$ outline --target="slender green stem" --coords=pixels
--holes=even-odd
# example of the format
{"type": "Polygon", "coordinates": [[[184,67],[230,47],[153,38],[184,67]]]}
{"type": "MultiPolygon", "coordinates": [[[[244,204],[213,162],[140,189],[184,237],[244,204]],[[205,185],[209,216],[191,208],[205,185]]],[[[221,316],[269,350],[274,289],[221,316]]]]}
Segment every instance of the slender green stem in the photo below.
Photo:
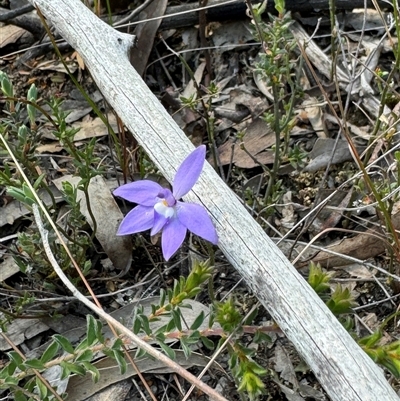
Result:
{"type": "Polygon", "coordinates": [[[267,203],[271,194],[273,186],[275,182],[280,164],[280,136],[281,132],[280,123],[280,117],[281,117],[279,101],[277,84],[272,81],[272,89],[274,100],[275,98],[274,105],[274,127],[273,127],[275,135],[275,154],[273,167],[270,174],[267,187],[264,198],[264,203],[267,203]]]}
{"type": "Polygon", "coordinates": [[[68,74],[71,80],[81,93],[85,99],[89,104],[92,108],[96,115],[100,118],[107,128],[109,133],[113,140],[118,160],[122,163],[121,151],[118,138],[107,119],[107,118],[101,111],[97,105],[86,92],[82,86],[75,77],[70,71],[67,64],[64,59],[59,49],[52,33],[44,17],[38,9],[37,11],[42,23],[54,47],[56,53],[62,63],[68,74]]]}

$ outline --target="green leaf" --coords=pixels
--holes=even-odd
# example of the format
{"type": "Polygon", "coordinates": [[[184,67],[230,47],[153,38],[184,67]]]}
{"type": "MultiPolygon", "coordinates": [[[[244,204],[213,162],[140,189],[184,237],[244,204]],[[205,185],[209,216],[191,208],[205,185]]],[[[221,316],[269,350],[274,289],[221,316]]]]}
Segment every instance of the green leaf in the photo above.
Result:
{"type": "Polygon", "coordinates": [[[36,87],[34,83],[30,86],[30,87],[28,91],[27,98],[29,101],[34,102],[38,99],[37,98],[38,92],[36,87]]]}
{"type": "Polygon", "coordinates": [[[19,381],[19,379],[17,377],[13,376],[9,376],[4,379],[4,383],[8,385],[17,386],[19,381]]]}
{"type": "Polygon", "coordinates": [[[175,309],[171,311],[173,320],[174,320],[175,325],[178,330],[178,331],[182,331],[182,322],[181,313],[179,309],[175,309]]]}
{"type": "Polygon", "coordinates": [[[164,325],[163,325],[157,328],[155,332],[153,332],[153,338],[154,336],[156,337],[160,335],[160,334],[164,335],[165,338],[165,333],[169,332],[167,330],[167,324],[166,324],[164,325]]]}
{"type": "Polygon", "coordinates": [[[379,363],[386,367],[395,377],[397,380],[400,376],[400,361],[387,355],[387,357],[382,361],[377,362],[379,363]]]}
{"type": "Polygon", "coordinates": [[[252,360],[252,361],[249,362],[247,366],[247,369],[252,371],[255,374],[259,376],[264,376],[266,375],[268,371],[256,362],[252,360]]]}
{"type": "Polygon", "coordinates": [[[77,353],[86,349],[87,347],[88,349],[88,341],[86,336],[75,348],[75,351],[73,352],[77,353]]]}
{"type": "Polygon", "coordinates": [[[200,332],[197,330],[195,330],[187,337],[188,343],[193,344],[197,343],[200,339],[200,332]]]}
{"type": "Polygon", "coordinates": [[[82,271],[83,275],[85,276],[91,271],[92,267],[92,262],[90,260],[86,260],[84,263],[84,265],[82,271]]]}
{"type": "MultiPolygon", "coordinates": [[[[36,384],[36,376],[34,376],[28,380],[24,385],[24,389],[30,392],[33,392],[35,388],[36,384]]],[[[31,399],[28,401],[32,401],[31,399]]]]}
{"type": "Polygon", "coordinates": [[[77,363],[78,362],[82,362],[86,361],[90,362],[93,358],[93,353],[90,349],[86,349],[83,353],[76,358],[77,363]]]}
{"type": "Polygon", "coordinates": [[[210,308],[210,313],[208,317],[208,327],[211,328],[213,327],[215,320],[216,315],[215,313],[215,309],[214,305],[211,305],[210,308]]]}
{"type": "Polygon", "coordinates": [[[13,376],[14,373],[17,368],[17,366],[15,362],[14,361],[10,361],[0,372],[0,379],[5,379],[6,377],[13,376]]]}
{"type": "Polygon", "coordinates": [[[193,298],[197,295],[202,291],[201,287],[196,287],[194,288],[187,293],[187,297],[185,298],[193,298]]]}
{"type": "Polygon", "coordinates": [[[329,281],[332,277],[332,273],[328,273],[323,271],[320,265],[315,263],[311,262],[309,268],[308,283],[314,290],[318,294],[322,294],[328,291],[330,286],[329,285],[329,281]]]}
{"type": "Polygon", "coordinates": [[[15,351],[11,351],[7,353],[9,357],[16,365],[16,366],[20,368],[24,361],[24,360],[20,354],[15,351]]]}
{"type": "Polygon", "coordinates": [[[174,350],[166,344],[161,342],[159,344],[162,349],[167,356],[171,359],[174,360],[176,359],[176,355],[174,350]]]}
{"type": "Polygon", "coordinates": [[[184,308],[188,309],[193,310],[193,306],[191,304],[187,303],[181,303],[183,304],[179,305],[180,308],[184,308]]]}
{"type": "Polygon", "coordinates": [[[2,73],[1,72],[0,79],[1,85],[1,89],[4,95],[10,97],[14,97],[13,86],[9,78],[6,74],[2,73]]]}
{"type": "MultiPolygon", "coordinates": [[[[169,333],[175,330],[176,326],[175,321],[172,317],[167,324],[165,328],[165,332],[168,333],[169,333]]],[[[158,330],[157,333],[158,335],[158,330]]]]}
{"type": "Polygon", "coordinates": [[[258,313],[258,308],[254,308],[250,315],[247,318],[243,323],[243,325],[249,325],[253,324],[254,321],[258,313]]]}
{"type": "Polygon", "coordinates": [[[113,350],[122,350],[123,348],[123,343],[121,339],[119,338],[115,340],[111,348],[113,350]]]}
{"type": "Polygon", "coordinates": [[[125,360],[123,352],[119,350],[113,350],[113,355],[120,369],[120,373],[123,374],[125,374],[127,366],[126,360],[125,360]]]}
{"type": "Polygon", "coordinates": [[[84,367],[79,364],[65,361],[61,361],[60,365],[64,370],[69,372],[68,375],[69,377],[69,374],[74,373],[80,376],[84,376],[86,375],[86,371],[84,367]]]}
{"type": "Polygon", "coordinates": [[[215,345],[213,341],[208,338],[204,336],[201,336],[201,340],[206,348],[212,351],[215,349],[215,345]]]}
{"type": "Polygon", "coordinates": [[[15,187],[10,187],[12,186],[8,187],[7,188],[7,194],[10,196],[23,203],[26,203],[26,197],[24,192],[23,189],[15,187]]]}
{"type": "Polygon", "coordinates": [[[105,340],[102,332],[103,326],[101,322],[102,321],[96,320],[96,328],[95,326],[97,341],[98,339],[99,343],[104,344],[105,342],[105,340]]]}
{"type": "Polygon", "coordinates": [[[171,303],[172,300],[174,295],[173,296],[173,291],[170,289],[168,289],[167,292],[168,299],[168,303],[171,303]]]}
{"type": "Polygon", "coordinates": [[[164,343],[166,339],[166,334],[165,336],[164,332],[160,332],[156,334],[154,338],[155,338],[155,340],[159,342],[163,342],[164,343]]]}
{"type": "Polygon", "coordinates": [[[36,379],[36,388],[38,392],[39,396],[40,399],[42,400],[46,399],[48,391],[48,389],[43,382],[38,376],[36,379]]]}
{"type": "Polygon", "coordinates": [[[57,342],[53,341],[51,343],[44,352],[41,358],[40,357],[40,361],[44,364],[50,361],[55,356],[58,351],[59,347],[59,345],[57,342]]]}
{"type": "Polygon", "coordinates": [[[40,370],[44,370],[45,368],[45,367],[44,363],[37,359],[29,359],[31,360],[26,360],[24,363],[25,366],[29,368],[40,370]]]}
{"type": "Polygon", "coordinates": [[[285,1],[283,0],[275,0],[275,8],[281,16],[282,15],[283,15],[285,11],[285,1]]]}
{"type": "Polygon", "coordinates": [[[139,317],[141,321],[142,328],[144,331],[146,335],[151,336],[152,332],[152,331],[150,327],[148,318],[144,315],[140,315],[139,317]]]}
{"type": "Polygon", "coordinates": [[[353,296],[348,288],[344,288],[340,285],[337,285],[329,300],[325,303],[328,307],[335,316],[352,312],[352,307],[356,305],[353,296]]]}
{"type": "Polygon", "coordinates": [[[14,401],[26,401],[28,400],[25,396],[23,392],[20,390],[18,390],[14,392],[13,397],[14,397],[14,401]]]}
{"type": "Polygon", "coordinates": [[[378,330],[370,335],[369,335],[362,338],[358,341],[359,345],[369,348],[375,346],[381,339],[383,335],[381,331],[379,330],[378,330]]]}
{"type": "Polygon", "coordinates": [[[85,337],[75,348],[74,354],[75,353],[77,353],[83,351],[87,348],[88,348],[87,337],[85,337]]]}
{"type": "Polygon", "coordinates": [[[19,140],[21,144],[25,144],[27,142],[28,136],[28,127],[27,129],[26,125],[22,125],[18,128],[18,131],[17,135],[19,140]]]}
{"type": "MultiPolygon", "coordinates": [[[[32,84],[28,92],[27,99],[33,103],[36,103],[37,97],[37,89],[35,85],[36,84],[32,84]]],[[[31,125],[35,123],[36,113],[37,110],[35,106],[28,104],[27,105],[27,110],[31,125]]]]}
{"type": "Polygon", "coordinates": [[[190,327],[190,330],[197,330],[203,323],[205,319],[205,315],[204,311],[201,311],[201,312],[194,321],[190,327]]]}
{"type": "Polygon", "coordinates": [[[143,357],[147,356],[147,352],[143,349],[142,348],[138,348],[135,355],[135,359],[145,358],[143,357]]]}
{"type": "Polygon", "coordinates": [[[270,336],[260,330],[256,330],[255,334],[253,339],[254,343],[259,344],[263,342],[272,342],[272,340],[270,336]]]}
{"type": "Polygon", "coordinates": [[[138,334],[140,331],[142,327],[141,320],[137,318],[134,318],[133,323],[133,332],[134,334],[138,334]]]}
{"type": "Polygon", "coordinates": [[[166,298],[167,293],[166,292],[164,289],[161,289],[160,292],[160,299],[159,303],[160,307],[164,306],[166,298]]]}
{"type": "Polygon", "coordinates": [[[92,364],[88,362],[84,361],[83,363],[82,361],[82,365],[86,370],[86,371],[90,373],[92,377],[93,382],[96,383],[97,383],[100,377],[100,374],[98,369],[92,364]]]}
{"type": "Polygon", "coordinates": [[[69,340],[62,336],[58,334],[56,334],[52,336],[53,338],[60,346],[64,351],[70,354],[72,354],[74,353],[74,349],[72,345],[69,341],[69,340]]]}
{"type": "Polygon", "coordinates": [[[181,338],[180,340],[180,344],[183,352],[184,352],[185,357],[188,359],[190,357],[191,353],[192,352],[184,338],[181,338]]]}
{"type": "Polygon", "coordinates": [[[92,315],[88,315],[86,316],[87,324],[87,343],[89,347],[93,345],[97,342],[97,337],[96,333],[97,325],[96,320],[92,315]]]}

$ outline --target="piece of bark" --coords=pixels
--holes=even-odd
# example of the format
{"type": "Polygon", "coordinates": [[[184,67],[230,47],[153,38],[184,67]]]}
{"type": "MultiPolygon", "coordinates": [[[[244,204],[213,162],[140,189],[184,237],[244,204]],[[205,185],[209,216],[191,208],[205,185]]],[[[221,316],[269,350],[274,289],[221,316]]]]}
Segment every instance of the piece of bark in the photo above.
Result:
{"type": "MultiPolygon", "coordinates": [[[[365,354],[326,306],[255,221],[237,198],[207,162],[199,179],[190,193],[183,198],[187,201],[203,204],[210,214],[219,236],[219,246],[231,264],[236,268],[313,371],[333,401],[398,401],[398,397],[386,380],[380,368],[365,354]]],[[[61,35],[78,51],[106,99],[167,179],[172,181],[179,165],[194,147],[130,64],[128,56],[135,40],[132,36],[118,32],[100,20],[78,0],[31,0],[57,28],[61,35]]]]}
{"type": "Polygon", "coordinates": [[[1,22],[8,21],[19,16],[27,13],[34,10],[34,8],[31,4],[27,4],[17,9],[9,10],[4,10],[0,16],[0,20],[1,22]]]}
{"type": "Polygon", "coordinates": [[[29,5],[24,7],[20,9],[12,10],[8,10],[0,7],[0,21],[7,21],[7,22],[25,29],[34,35],[34,37],[38,39],[44,33],[44,29],[37,15],[31,11],[34,10],[30,4],[29,5]],[[29,10],[28,6],[32,8],[29,10]]]}
{"type": "Polygon", "coordinates": [[[145,20],[147,21],[137,25],[134,32],[137,38],[137,41],[135,51],[131,52],[131,63],[135,68],[139,75],[143,76],[145,70],[147,65],[149,56],[153,46],[154,39],[161,22],[159,19],[151,20],[164,15],[167,4],[167,0],[157,0],[159,1],[154,1],[143,11],[139,15],[140,20],[145,20]]]}
{"type": "MultiPolygon", "coordinates": [[[[334,255],[328,251],[365,261],[376,256],[380,255],[390,248],[391,244],[387,237],[383,235],[383,229],[377,227],[375,228],[371,228],[350,238],[346,238],[337,243],[334,244],[327,247],[328,252],[321,251],[313,257],[312,261],[326,267],[330,267],[334,268],[348,265],[354,263],[347,258],[334,255]]],[[[391,216],[393,227],[397,232],[400,228],[400,211],[398,211],[391,216]]]]}

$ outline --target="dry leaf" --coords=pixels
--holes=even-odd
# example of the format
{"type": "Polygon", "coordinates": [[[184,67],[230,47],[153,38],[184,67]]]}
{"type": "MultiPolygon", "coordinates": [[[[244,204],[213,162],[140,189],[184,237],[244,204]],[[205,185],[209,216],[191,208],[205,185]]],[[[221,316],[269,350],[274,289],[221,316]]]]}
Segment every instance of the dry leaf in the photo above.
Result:
{"type": "MultiPolygon", "coordinates": [[[[130,366],[129,362],[125,373],[121,374],[120,369],[114,359],[106,357],[95,363],[96,368],[100,370],[101,374],[100,382],[94,383],[92,377],[89,373],[84,377],[75,375],[71,377],[66,391],[69,399],[76,401],[82,401],[112,384],[124,380],[137,374],[136,370],[130,366]]],[[[136,350],[129,352],[140,372],[143,374],[147,373],[160,374],[172,373],[173,371],[163,363],[157,360],[150,358],[143,358],[139,360],[135,359],[136,350]]],[[[190,357],[186,358],[183,351],[175,350],[176,356],[175,360],[182,368],[187,369],[196,366],[205,367],[209,361],[209,358],[193,352],[190,357]]],[[[112,399],[116,399],[113,394],[112,399]]]]}
{"type": "MultiPolygon", "coordinates": [[[[7,337],[16,347],[28,340],[45,331],[49,330],[49,328],[44,322],[39,319],[14,319],[7,327],[7,337]]],[[[12,349],[11,345],[6,341],[4,337],[0,336],[0,351],[6,351],[12,349]]]]}
{"type": "MultiPolygon", "coordinates": [[[[91,209],[97,224],[96,237],[99,241],[107,255],[118,270],[125,271],[130,267],[132,251],[132,245],[130,236],[117,236],[116,233],[123,216],[102,176],[95,176],[90,182],[88,189],[91,209]]],[[[78,201],[80,201],[80,210],[93,229],[93,223],[87,208],[86,200],[83,192],[78,190],[78,201]]],[[[58,188],[62,188],[62,182],[70,182],[73,186],[77,186],[81,178],[68,175],[52,181],[58,188]]]]}
{"type": "Polygon", "coordinates": [[[85,69],[85,65],[84,61],[80,55],[76,50],[71,56],[71,59],[73,59],[75,58],[77,62],[80,69],[83,70],[85,69]]]}
{"type": "Polygon", "coordinates": [[[64,149],[62,145],[59,144],[61,143],[55,142],[53,143],[48,144],[44,145],[41,145],[36,148],[36,150],[39,154],[46,153],[57,153],[64,149]]]}
{"type": "MultiPolygon", "coordinates": [[[[331,138],[318,138],[314,145],[313,149],[310,153],[309,156],[311,160],[305,168],[304,171],[309,172],[315,172],[321,169],[326,167],[329,163],[334,164],[342,163],[346,161],[352,161],[353,159],[347,141],[341,140],[337,141],[336,147],[334,147],[336,140],[331,138]],[[335,152],[332,158],[332,152],[335,148],[335,152]]],[[[361,147],[357,147],[357,151],[360,153],[365,148],[361,147]]]]}
{"type": "MultiPolygon", "coordinates": [[[[197,97],[197,91],[194,84],[193,80],[190,80],[186,87],[182,93],[182,97],[186,98],[190,98],[192,95],[194,101],[197,97]]],[[[196,80],[197,85],[200,85],[206,65],[206,64],[205,60],[204,62],[200,63],[196,70],[194,74],[195,82],[196,80]]]]}
{"type": "Polygon", "coordinates": [[[137,41],[135,48],[130,52],[130,59],[131,63],[141,77],[144,73],[147,65],[149,55],[153,48],[154,39],[161,22],[160,17],[164,16],[167,5],[167,0],[159,0],[151,3],[140,13],[138,17],[139,21],[144,20],[148,20],[148,21],[138,24],[135,29],[134,34],[136,35],[137,41]]]}
{"type": "Polygon", "coordinates": [[[288,353],[284,347],[279,344],[277,344],[275,348],[275,371],[280,373],[280,377],[282,380],[291,384],[293,388],[298,389],[298,383],[292,362],[290,357],[288,353]]]}
{"type": "MultiPolygon", "coordinates": [[[[362,260],[367,260],[383,253],[388,245],[387,241],[379,235],[378,231],[374,229],[370,229],[363,233],[361,233],[351,238],[346,238],[341,241],[325,248],[334,252],[362,260]]],[[[315,263],[319,263],[325,267],[332,267],[334,268],[346,265],[352,262],[342,257],[333,255],[327,252],[320,252],[311,260],[315,263]]]]}
{"type": "MultiPolygon", "coordinates": [[[[319,138],[327,138],[326,129],[323,119],[323,113],[320,106],[318,101],[315,97],[311,97],[304,100],[300,107],[304,107],[305,116],[309,121],[313,129],[319,138]]],[[[304,115],[301,117],[304,118],[304,115]]]]}
{"type": "MultiPolygon", "coordinates": [[[[61,61],[55,60],[46,60],[37,65],[37,69],[44,71],[54,71],[63,73],[67,74],[68,73],[64,65],[61,61]]],[[[72,62],[68,62],[67,65],[70,72],[73,73],[76,71],[77,67],[76,63],[72,62]]]]}
{"type": "MultiPolygon", "coordinates": [[[[80,128],[79,132],[74,136],[74,142],[83,140],[88,138],[97,137],[108,135],[108,130],[106,126],[102,120],[98,117],[93,118],[88,114],[82,121],[71,124],[72,128],[80,128]]],[[[110,112],[107,116],[108,121],[114,131],[118,131],[118,127],[115,115],[110,112]]]]}
{"type": "Polygon", "coordinates": [[[4,257],[6,256],[1,255],[2,259],[3,258],[2,262],[0,262],[0,282],[2,282],[17,273],[21,271],[20,270],[18,266],[15,262],[13,258],[9,256],[4,257]]]}
{"type": "MultiPolygon", "coordinates": [[[[253,121],[248,127],[243,140],[246,150],[256,158],[260,163],[267,164],[273,163],[274,159],[274,152],[271,150],[264,150],[275,144],[275,135],[266,122],[259,118],[253,121]]],[[[225,165],[231,163],[232,151],[232,145],[233,147],[233,163],[240,168],[253,168],[259,165],[250,157],[248,156],[244,150],[240,149],[240,146],[239,142],[233,143],[235,142],[231,139],[218,148],[220,161],[221,165],[225,165]]]]}
{"type": "Polygon", "coordinates": [[[25,29],[12,25],[6,25],[1,27],[0,28],[0,48],[2,48],[10,44],[16,43],[23,35],[25,35],[29,34],[25,29]]]}

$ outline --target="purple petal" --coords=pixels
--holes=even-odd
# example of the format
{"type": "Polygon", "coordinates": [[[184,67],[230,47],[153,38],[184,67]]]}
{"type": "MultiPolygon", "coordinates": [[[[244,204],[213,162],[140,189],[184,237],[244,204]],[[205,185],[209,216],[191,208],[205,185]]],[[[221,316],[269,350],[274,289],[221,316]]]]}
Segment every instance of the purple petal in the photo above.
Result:
{"type": "Polygon", "coordinates": [[[177,216],[180,222],[185,225],[188,230],[202,238],[203,238],[216,245],[218,242],[218,237],[215,228],[212,223],[211,219],[206,210],[203,206],[197,204],[189,203],[177,202],[177,216]]]}
{"type": "Polygon", "coordinates": [[[205,161],[206,149],[205,145],[201,145],[190,154],[186,158],[179,167],[174,179],[173,188],[173,194],[177,200],[189,192],[189,191],[194,185],[197,181],[200,175],[205,161]]]}
{"type": "Polygon", "coordinates": [[[163,188],[159,195],[159,198],[163,198],[167,203],[169,207],[173,207],[176,203],[176,200],[170,189],[166,188],[163,188]]]}
{"type": "Polygon", "coordinates": [[[122,198],[134,203],[145,206],[153,206],[157,201],[157,197],[163,189],[159,184],[153,181],[147,180],[140,180],[127,184],[123,185],[116,189],[113,193],[114,195],[122,198]]]}
{"type": "Polygon", "coordinates": [[[168,221],[168,218],[156,212],[154,214],[154,223],[151,232],[151,236],[153,236],[157,234],[165,225],[168,221]]]}
{"type": "Polygon", "coordinates": [[[117,231],[117,235],[125,235],[137,233],[143,231],[150,229],[153,225],[154,221],[154,211],[153,207],[143,206],[139,205],[129,212],[122,221],[117,231]]]}
{"type": "Polygon", "coordinates": [[[173,217],[164,227],[163,229],[161,242],[163,255],[167,262],[170,258],[178,249],[182,244],[185,238],[187,230],[185,226],[181,224],[179,220],[173,217]]]}

